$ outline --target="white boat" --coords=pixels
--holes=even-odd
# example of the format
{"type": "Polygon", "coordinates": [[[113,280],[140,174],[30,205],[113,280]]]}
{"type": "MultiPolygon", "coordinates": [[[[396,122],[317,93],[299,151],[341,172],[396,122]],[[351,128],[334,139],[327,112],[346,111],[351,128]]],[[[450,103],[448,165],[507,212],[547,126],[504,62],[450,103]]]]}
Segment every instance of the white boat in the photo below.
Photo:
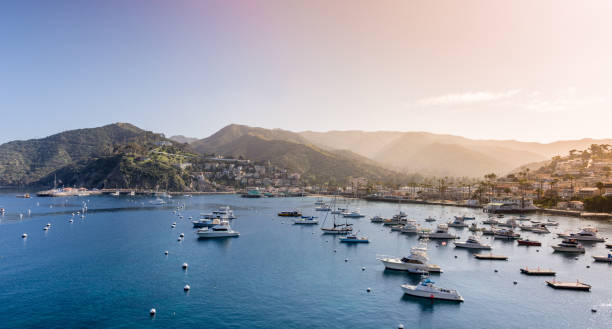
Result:
{"type": "Polygon", "coordinates": [[[463,217],[459,217],[455,216],[455,219],[449,222],[448,225],[449,227],[460,228],[468,227],[468,226],[464,221],[463,217]]]}
{"type": "Polygon", "coordinates": [[[482,224],[491,225],[498,225],[501,223],[497,219],[493,217],[489,217],[488,219],[484,220],[483,220],[482,224]]]}
{"type": "Polygon", "coordinates": [[[439,224],[434,232],[424,233],[426,232],[420,233],[419,234],[419,238],[440,239],[453,239],[457,238],[455,235],[448,233],[448,225],[444,224],[439,224]]]}
{"type": "Polygon", "coordinates": [[[162,199],[160,198],[157,198],[154,200],[149,201],[150,204],[155,205],[162,205],[167,203],[162,199]]]}
{"type": "Polygon", "coordinates": [[[111,196],[120,196],[120,192],[118,190],[112,193],[111,192],[111,196]]]}
{"type": "Polygon", "coordinates": [[[325,205],[325,203],[322,198],[318,198],[315,202],[314,204],[318,206],[319,205],[325,205]]]}
{"type": "Polygon", "coordinates": [[[546,226],[545,224],[537,224],[539,225],[532,226],[530,229],[531,233],[544,234],[550,233],[550,231],[546,226]]]}
{"type": "Polygon", "coordinates": [[[365,217],[365,216],[361,214],[359,210],[355,210],[353,211],[342,213],[343,217],[352,218],[360,218],[365,217]]]}
{"type": "Polygon", "coordinates": [[[511,229],[502,229],[498,230],[494,230],[494,237],[497,239],[508,239],[506,240],[516,239],[520,238],[520,234],[516,233],[511,229]]]}
{"type": "Polygon", "coordinates": [[[381,223],[385,220],[384,219],[383,217],[376,215],[378,216],[374,216],[369,220],[373,223],[381,223]]]}
{"type": "Polygon", "coordinates": [[[506,220],[507,221],[503,223],[499,223],[498,226],[505,227],[509,227],[513,228],[519,226],[515,218],[510,218],[506,220]]]}
{"type": "Polygon", "coordinates": [[[593,227],[586,227],[577,233],[573,233],[568,236],[571,238],[579,241],[600,242],[604,242],[604,238],[601,237],[597,235],[597,229],[593,227]]]}
{"type": "Polygon", "coordinates": [[[420,229],[420,225],[417,224],[415,220],[410,220],[402,227],[401,232],[401,233],[405,233],[409,234],[418,233],[420,229]]]}
{"type": "Polygon", "coordinates": [[[547,220],[544,224],[544,225],[549,226],[557,226],[560,224],[556,221],[551,219],[547,219],[547,220]]]}
{"type": "Polygon", "coordinates": [[[342,214],[348,211],[348,209],[344,208],[340,208],[340,207],[335,210],[333,210],[332,209],[331,214],[342,214]]]}
{"type": "Polygon", "coordinates": [[[474,232],[483,231],[484,229],[485,228],[478,227],[476,223],[477,222],[473,222],[469,227],[468,230],[472,232],[474,232]]]}
{"type": "Polygon", "coordinates": [[[475,236],[471,236],[464,242],[456,242],[454,243],[456,248],[478,249],[484,249],[488,250],[491,249],[491,246],[486,244],[482,244],[475,236]]]}
{"type": "Polygon", "coordinates": [[[460,294],[455,290],[436,287],[433,281],[426,277],[420,281],[418,285],[407,285],[409,284],[400,285],[404,293],[411,296],[426,298],[431,299],[437,299],[454,301],[463,302],[464,300],[460,294]]]}
{"type": "Polygon", "coordinates": [[[564,239],[562,242],[557,245],[551,246],[555,251],[563,252],[578,253],[585,253],[585,249],[583,245],[579,243],[576,239],[564,239]]]}
{"type": "Polygon", "coordinates": [[[318,220],[313,216],[303,216],[300,218],[294,219],[294,224],[299,225],[311,225],[318,224],[318,220]]]}
{"type": "Polygon", "coordinates": [[[236,219],[236,217],[233,212],[230,208],[229,206],[221,206],[216,210],[212,212],[213,215],[219,217],[217,218],[226,219],[236,219]]]}
{"type": "Polygon", "coordinates": [[[314,209],[317,211],[330,211],[331,209],[329,205],[324,204],[319,206],[318,206],[314,209]]]}
{"type": "Polygon", "coordinates": [[[220,225],[214,226],[210,228],[202,228],[197,231],[198,238],[214,238],[231,237],[235,237],[240,235],[240,233],[231,229],[229,222],[224,221],[220,225]]]}
{"type": "Polygon", "coordinates": [[[401,224],[399,225],[394,225],[390,227],[391,229],[391,231],[401,231],[404,227],[405,226],[401,224]]]}
{"type": "Polygon", "coordinates": [[[459,219],[464,221],[467,220],[474,220],[476,219],[475,216],[470,216],[465,215],[461,216],[454,216],[455,219],[459,219]]]}
{"type": "Polygon", "coordinates": [[[610,253],[606,256],[592,256],[594,260],[594,261],[599,262],[605,262],[612,263],[612,253],[610,253]]]}
{"type": "Polygon", "coordinates": [[[383,263],[386,269],[405,271],[422,271],[439,273],[443,272],[439,265],[428,264],[429,259],[427,253],[427,249],[425,243],[411,248],[410,256],[401,258],[390,256],[380,256],[376,258],[383,263]]]}
{"type": "Polygon", "coordinates": [[[192,221],[194,229],[195,228],[212,227],[221,224],[221,222],[219,218],[211,214],[201,214],[199,220],[193,221],[192,221]]]}

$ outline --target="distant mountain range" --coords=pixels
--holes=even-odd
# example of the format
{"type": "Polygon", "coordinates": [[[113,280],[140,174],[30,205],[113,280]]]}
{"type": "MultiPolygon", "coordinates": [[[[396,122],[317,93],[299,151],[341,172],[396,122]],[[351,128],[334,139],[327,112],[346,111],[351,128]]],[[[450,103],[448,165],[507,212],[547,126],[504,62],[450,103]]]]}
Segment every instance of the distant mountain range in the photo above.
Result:
{"type": "Polygon", "coordinates": [[[394,132],[390,131],[370,132],[357,131],[303,132],[298,133],[279,129],[268,129],[238,125],[229,125],[203,140],[178,135],[166,140],[165,135],[144,130],[127,123],[117,123],[101,127],[67,131],[44,138],[11,142],[0,145],[0,186],[50,185],[56,176],[66,183],[100,187],[137,185],[150,187],[159,185],[182,189],[193,182],[169,160],[161,157],[145,161],[141,160],[162,142],[170,144],[174,151],[194,156],[211,154],[245,158],[256,161],[266,161],[299,174],[309,182],[321,183],[326,181],[344,183],[351,177],[366,177],[372,181],[389,182],[406,182],[415,173],[426,175],[480,177],[488,173],[505,174],[523,166],[534,166],[556,155],[566,155],[571,149],[583,150],[594,144],[612,144],[612,140],[583,139],[542,144],[513,141],[474,140],[456,136],[416,132],[394,132]]]}
{"type": "Polygon", "coordinates": [[[370,165],[376,165],[404,173],[418,173],[426,175],[480,177],[488,173],[505,174],[525,165],[547,161],[553,156],[566,154],[571,149],[581,150],[587,148],[592,144],[612,144],[612,139],[588,139],[561,141],[550,143],[522,142],[511,140],[475,140],[457,136],[419,132],[380,131],[376,132],[352,131],[341,131],[319,132],[306,131],[297,133],[278,129],[267,129],[236,125],[229,125],[211,136],[191,143],[197,151],[221,154],[246,154],[246,139],[239,140],[243,135],[257,136],[265,141],[284,141],[307,146],[312,149],[337,154],[338,150],[347,150],[350,154],[362,156],[354,160],[362,162],[367,158],[370,165]]]}

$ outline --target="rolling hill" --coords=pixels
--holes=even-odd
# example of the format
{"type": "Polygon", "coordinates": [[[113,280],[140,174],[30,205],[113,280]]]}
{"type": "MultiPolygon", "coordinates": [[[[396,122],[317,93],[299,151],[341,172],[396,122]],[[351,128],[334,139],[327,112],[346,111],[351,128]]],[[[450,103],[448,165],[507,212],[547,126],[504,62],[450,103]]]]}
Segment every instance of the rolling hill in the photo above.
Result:
{"type": "Polygon", "coordinates": [[[117,123],[95,128],[90,128],[67,131],[43,138],[23,141],[13,141],[0,145],[0,185],[12,186],[17,185],[26,185],[34,183],[62,167],[94,158],[113,154],[113,144],[134,142],[141,143],[147,143],[166,140],[162,135],[146,131],[127,123],[117,123]]]}
{"type": "Polygon", "coordinates": [[[191,143],[192,148],[202,154],[220,154],[226,156],[237,157],[241,156],[254,161],[269,161],[278,166],[300,173],[309,180],[313,182],[344,181],[349,177],[366,177],[373,180],[382,180],[389,181],[402,179],[406,176],[382,167],[374,161],[347,150],[327,150],[313,145],[300,135],[295,133],[278,129],[271,130],[238,125],[231,125],[224,128],[207,138],[191,143]]]}

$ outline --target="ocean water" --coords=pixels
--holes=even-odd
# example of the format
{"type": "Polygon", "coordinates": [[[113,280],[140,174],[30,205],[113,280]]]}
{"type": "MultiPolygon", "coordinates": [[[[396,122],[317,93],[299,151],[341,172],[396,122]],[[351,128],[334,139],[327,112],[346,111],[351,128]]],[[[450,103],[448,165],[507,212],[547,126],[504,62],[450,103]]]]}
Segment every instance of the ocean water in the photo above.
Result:
{"type": "MultiPolygon", "coordinates": [[[[451,243],[429,242],[430,262],[442,266],[444,273],[431,277],[439,286],[457,289],[465,299],[464,303],[427,300],[404,296],[399,285],[419,282],[420,277],[402,272],[387,271],[375,257],[380,254],[403,256],[418,242],[416,236],[405,235],[369,221],[372,215],[390,216],[398,212],[399,205],[352,200],[349,208],[359,208],[366,218],[348,219],[360,233],[370,238],[370,244],[344,245],[335,237],[321,234],[318,226],[295,226],[290,219],[275,216],[278,211],[300,209],[307,215],[325,215],[314,211],[314,198],[245,199],[230,195],[174,197],[167,206],[150,206],[148,197],[110,196],[18,199],[12,194],[0,194],[0,206],[8,211],[0,219],[0,328],[163,328],[179,327],[280,328],[395,328],[399,326],[430,328],[612,328],[612,265],[593,262],[591,256],[607,254],[604,243],[588,245],[586,254],[575,256],[552,253],[551,245],[561,241],[553,235],[522,234],[543,241],[543,247],[523,247],[511,242],[482,238],[483,242],[492,244],[494,253],[509,256],[508,262],[475,260],[470,251],[455,249],[451,243]],[[209,211],[228,204],[239,218],[232,221],[232,227],[241,232],[241,237],[218,240],[198,240],[188,218],[209,211]],[[553,290],[545,285],[546,278],[520,275],[519,270],[523,266],[552,268],[557,271],[557,280],[586,282],[593,286],[591,292],[553,290]],[[69,223],[72,213],[80,210],[83,201],[89,205],[84,220],[77,216],[69,223]],[[183,219],[172,213],[177,204],[184,204],[183,219]],[[148,316],[151,308],[158,310],[154,317],[148,316]],[[183,262],[190,264],[188,270],[180,269],[183,262]],[[42,231],[47,222],[52,224],[49,231],[42,231]],[[182,242],[176,241],[180,233],[186,234],[182,242]],[[185,284],[192,286],[189,292],[182,291],[185,284]]],[[[454,215],[473,214],[480,220],[487,217],[479,210],[442,206],[402,205],[401,209],[426,227],[447,221],[454,215]],[[437,223],[423,223],[427,216],[439,218],[437,223]]],[[[562,224],[552,232],[571,230],[591,224],[598,226],[601,235],[612,237],[612,224],[567,217],[532,215],[538,219],[554,218],[562,224]]],[[[450,228],[465,240],[471,232],[450,228]]]]}

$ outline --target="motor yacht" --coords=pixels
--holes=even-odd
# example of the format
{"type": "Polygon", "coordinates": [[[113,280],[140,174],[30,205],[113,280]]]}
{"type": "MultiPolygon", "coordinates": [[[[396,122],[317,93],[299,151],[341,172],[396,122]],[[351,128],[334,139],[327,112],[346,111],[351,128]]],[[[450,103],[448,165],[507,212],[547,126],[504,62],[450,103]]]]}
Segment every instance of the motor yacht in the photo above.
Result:
{"type": "Polygon", "coordinates": [[[378,216],[374,216],[369,220],[373,223],[381,223],[385,220],[384,219],[383,217],[376,215],[378,216]]]}
{"type": "Polygon", "coordinates": [[[208,228],[209,227],[199,229],[197,232],[198,238],[213,238],[232,237],[236,237],[240,235],[240,233],[231,229],[229,222],[222,222],[221,224],[208,228]]]}
{"type": "Polygon", "coordinates": [[[500,223],[497,219],[493,217],[489,217],[488,219],[484,220],[483,220],[482,224],[491,225],[499,225],[500,223]]]}
{"type": "Polygon", "coordinates": [[[431,299],[436,299],[447,300],[452,301],[463,302],[464,300],[460,294],[456,290],[441,288],[434,285],[435,282],[426,277],[420,281],[418,285],[407,285],[409,284],[400,285],[404,293],[411,296],[426,298],[431,299]]]}
{"type": "Polygon", "coordinates": [[[538,224],[538,225],[531,227],[530,231],[533,233],[541,234],[545,234],[550,233],[550,231],[546,226],[545,224],[538,224]]]}
{"type": "Polygon", "coordinates": [[[472,232],[474,232],[483,231],[484,229],[485,228],[478,227],[476,223],[477,222],[473,222],[469,227],[468,230],[472,232]]]}
{"type": "Polygon", "coordinates": [[[436,219],[430,216],[426,218],[425,217],[425,222],[435,222],[436,220],[436,219]]]}
{"type": "Polygon", "coordinates": [[[401,230],[401,233],[405,233],[409,234],[418,233],[418,232],[420,229],[420,225],[417,224],[415,220],[409,220],[403,227],[401,230]]]}
{"type": "Polygon", "coordinates": [[[440,239],[454,239],[458,237],[454,235],[449,233],[448,232],[448,225],[444,224],[439,224],[434,232],[426,233],[419,233],[419,238],[440,239]]]}
{"type": "Polygon", "coordinates": [[[167,203],[162,199],[160,198],[157,198],[154,200],[149,201],[150,204],[155,205],[162,205],[167,203]]]}
{"type": "Polygon", "coordinates": [[[441,273],[442,269],[438,265],[428,264],[429,259],[427,253],[427,249],[425,243],[418,246],[412,247],[409,255],[405,257],[401,258],[390,256],[380,256],[376,258],[383,263],[386,269],[405,271],[417,270],[437,273],[441,273]]]}
{"type": "Polygon", "coordinates": [[[315,216],[301,216],[303,217],[294,220],[294,224],[299,225],[311,225],[318,224],[318,221],[315,216]]]}
{"type": "Polygon", "coordinates": [[[506,240],[516,239],[520,238],[520,234],[516,233],[511,229],[502,229],[494,231],[494,238],[499,239],[508,239],[506,240]]]}
{"type": "Polygon", "coordinates": [[[359,210],[355,210],[353,211],[348,212],[341,214],[344,216],[342,217],[353,218],[360,218],[365,217],[365,216],[361,214],[359,210]]]}
{"type": "Polygon", "coordinates": [[[502,227],[509,227],[513,228],[519,226],[515,218],[510,218],[505,221],[507,222],[497,224],[502,227]]]}
{"type": "Polygon", "coordinates": [[[485,249],[487,250],[491,249],[491,246],[486,244],[482,244],[475,236],[471,236],[464,242],[454,242],[456,248],[478,249],[485,249]]]}
{"type": "Polygon", "coordinates": [[[604,242],[604,238],[597,235],[597,229],[593,227],[586,227],[577,233],[572,233],[569,237],[578,241],[600,242],[604,242]]]}
{"type": "Polygon", "coordinates": [[[568,238],[570,239],[565,239],[560,243],[557,245],[551,246],[554,250],[559,252],[580,253],[585,253],[585,249],[583,245],[579,243],[576,239],[574,239],[568,238]]]}
{"type": "Polygon", "coordinates": [[[318,198],[315,202],[314,204],[318,206],[323,205],[325,205],[325,203],[322,198],[318,198]]]}
{"type": "Polygon", "coordinates": [[[594,261],[599,262],[605,262],[612,263],[612,253],[608,253],[607,256],[592,256],[594,260],[594,261]]]}
{"type": "Polygon", "coordinates": [[[222,224],[219,218],[210,214],[202,214],[199,216],[201,216],[199,220],[192,221],[194,229],[195,228],[211,227],[222,224]]]}
{"type": "Polygon", "coordinates": [[[463,217],[459,217],[455,216],[455,219],[449,222],[448,225],[449,227],[460,228],[468,227],[468,226],[464,221],[463,217]]]}
{"type": "Polygon", "coordinates": [[[369,243],[369,241],[367,237],[359,237],[355,234],[351,234],[349,235],[345,236],[347,237],[340,238],[340,241],[346,243],[369,243]]]}
{"type": "Polygon", "coordinates": [[[315,211],[331,211],[331,207],[329,205],[323,204],[324,205],[320,205],[315,208],[315,211]]]}

